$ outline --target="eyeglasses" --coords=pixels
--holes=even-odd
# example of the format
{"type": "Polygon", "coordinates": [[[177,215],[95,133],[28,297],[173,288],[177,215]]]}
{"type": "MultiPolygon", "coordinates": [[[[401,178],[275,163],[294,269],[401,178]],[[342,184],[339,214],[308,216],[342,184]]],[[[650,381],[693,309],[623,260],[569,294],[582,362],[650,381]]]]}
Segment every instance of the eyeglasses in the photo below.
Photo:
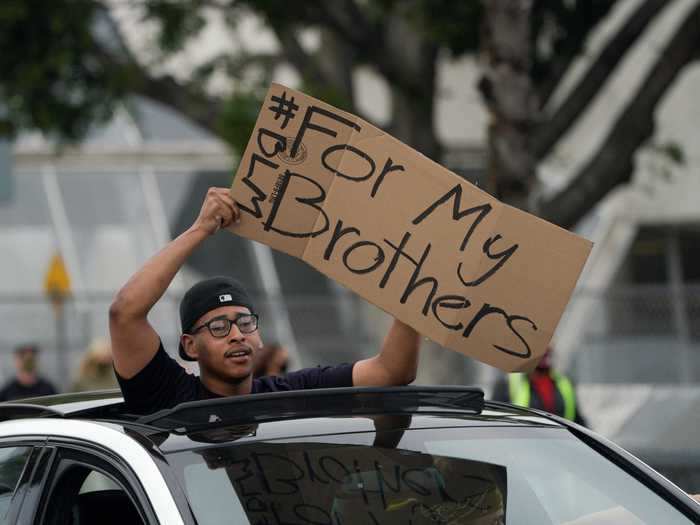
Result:
{"type": "Polygon", "coordinates": [[[206,327],[214,338],[222,338],[228,336],[234,323],[242,334],[248,334],[256,331],[258,327],[258,316],[255,314],[243,314],[232,320],[224,317],[215,318],[191,330],[189,334],[193,334],[206,327]]]}

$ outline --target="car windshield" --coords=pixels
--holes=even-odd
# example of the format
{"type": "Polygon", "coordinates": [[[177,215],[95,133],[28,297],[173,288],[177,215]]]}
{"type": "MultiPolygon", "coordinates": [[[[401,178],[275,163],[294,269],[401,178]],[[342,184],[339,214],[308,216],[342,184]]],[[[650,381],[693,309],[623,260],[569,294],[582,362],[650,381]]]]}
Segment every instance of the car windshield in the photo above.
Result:
{"type": "Polygon", "coordinates": [[[214,443],[225,438],[226,430],[209,436],[210,446],[170,454],[169,459],[174,466],[199,524],[243,523],[272,525],[423,524],[477,524],[559,525],[693,523],[662,498],[567,431],[560,428],[494,427],[394,430],[318,436],[280,440],[214,443]]]}

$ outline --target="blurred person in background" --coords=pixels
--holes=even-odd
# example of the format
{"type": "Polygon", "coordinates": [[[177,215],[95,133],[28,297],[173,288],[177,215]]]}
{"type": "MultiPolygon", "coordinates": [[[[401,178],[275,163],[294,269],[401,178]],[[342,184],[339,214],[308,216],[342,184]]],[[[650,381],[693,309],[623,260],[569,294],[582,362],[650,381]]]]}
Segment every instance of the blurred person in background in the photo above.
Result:
{"type": "Polygon", "coordinates": [[[78,392],[119,388],[113,368],[113,364],[111,348],[109,342],[99,337],[91,342],[81,362],[78,376],[71,386],[71,391],[78,392]]]}
{"type": "Polygon", "coordinates": [[[579,409],[575,387],[572,381],[566,376],[553,368],[552,360],[554,351],[552,347],[549,347],[533,371],[527,374],[521,373],[508,374],[506,378],[499,379],[494,388],[492,400],[508,402],[516,405],[538,409],[560,416],[585,426],[586,422],[579,409]]]}
{"type": "Polygon", "coordinates": [[[288,350],[278,342],[273,342],[264,345],[254,356],[255,364],[253,374],[254,379],[266,376],[278,376],[283,375],[287,372],[288,364],[288,350]]]}
{"type": "Polygon", "coordinates": [[[24,344],[15,348],[14,353],[15,377],[9,380],[0,390],[0,401],[6,401],[48,395],[56,394],[57,391],[53,384],[38,374],[38,361],[39,347],[34,344],[24,344]]]}

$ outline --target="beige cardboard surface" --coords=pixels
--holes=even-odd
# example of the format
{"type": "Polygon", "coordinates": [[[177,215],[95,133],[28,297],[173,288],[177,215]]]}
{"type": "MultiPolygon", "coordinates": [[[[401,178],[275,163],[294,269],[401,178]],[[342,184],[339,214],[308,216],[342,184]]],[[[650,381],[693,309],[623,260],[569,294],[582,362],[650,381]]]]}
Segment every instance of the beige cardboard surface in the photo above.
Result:
{"type": "Polygon", "coordinates": [[[232,185],[232,194],[241,211],[241,222],[230,230],[300,258],[440,344],[507,371],[525,370],[533,367],[548,345],[593,244],[556,226],[503,203],[363,120],[285,86],[272,84],[232,185]]]}

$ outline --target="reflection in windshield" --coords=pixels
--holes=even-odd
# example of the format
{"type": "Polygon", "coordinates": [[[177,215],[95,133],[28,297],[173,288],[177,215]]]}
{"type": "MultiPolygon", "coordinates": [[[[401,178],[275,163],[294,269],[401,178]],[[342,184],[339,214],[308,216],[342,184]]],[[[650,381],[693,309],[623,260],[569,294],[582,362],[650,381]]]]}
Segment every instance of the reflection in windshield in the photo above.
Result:
{"type": "Polygon", "coordinates": [[[673,506],[599,453],[561,429],[514,427],[431,428],[403,431],[400,426],[375,424],[376,431],[265,441],[239,441],[245,436],[256,436],[256,428],[228,427],[198,437],[204,447],[172,453],[169,460],[178,474],[199,524],[248,523],[255,525],[352,525],[356,524],[525,525],[622,525],[691,524],[673,506]]]}
{"type": "Polygon", "coordinates": [[[352,445],[259,443],[252,445],[209,449],[197,452],[205,462],[194,469],[185,469],[185,485],[193,487],[204,464],[208,470],[223,470],[251,524],[321,524],[336,525],[359,524],[438,524],[459,523],[479,525],[504,524],[506,504],[506,470],[502,466],[481,462],[407,451],[352,445]]]}
{"type": "Polygon", "coordinates": [[[496,465],[466,460],[386,449],[357,446],[322,446],[311,444],[301,447],[282,444],[263,444],[252,447],[229,448],[223,451],[206,451],[202,453],[209,468],[224,468],[252,523],[280,523],[295,522],[348,524],[353,523],[450,523],[458,515],[463,523],[500,523],[505,513],[505,469],[496,465]]]}

